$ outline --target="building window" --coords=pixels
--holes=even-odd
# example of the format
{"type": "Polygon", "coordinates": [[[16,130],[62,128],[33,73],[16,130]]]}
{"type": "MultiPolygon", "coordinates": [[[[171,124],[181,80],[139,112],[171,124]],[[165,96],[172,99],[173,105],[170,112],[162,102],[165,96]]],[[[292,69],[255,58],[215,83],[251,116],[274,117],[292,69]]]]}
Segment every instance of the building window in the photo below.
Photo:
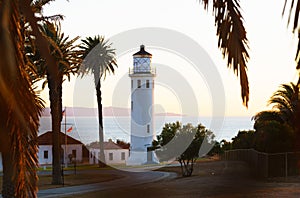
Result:
{"type": "Polygon", "coordinates": [[[48,159],[48,151],[46,151],[48,150],[44,151],[44,159],[48,159]]]}
{"type": "Polygon", "coordinates": [[[137,88],[141,88],[141,80],[137,80],[137,88]]]}
{"type": "Polygon", "coordinates": [[[133,111],[133,101],[131,101],[131,111],[133,111]]]}
{"type": "Polygon", "coordinates": [[[146,88],[149,88],[150,87],[150,83],[149,80],[146,80],[146,88]]]}
{"type": "Polygon", "coordinates": [[[133,80],[131,80],[131,88],[133,88],[133,80]]]}
{"type": "Polygon", "coordinates": [[[76,150],[72,150],[72,154],[73,158],[77,159],[76,158],[76,150]]]}
{"type": "Polygon", "coordinates": [[[125,152],[122,152],[121,155],[121,160],[125,160],[125,152]]]}
{"type": "Polygon", "coordinates": [[[150,125],[148,123],[147,128],[147,133],[150,133],[150,125]]]}
{"type": "Polygon", "coordinates": [[[113,159],[113,153],[109,153],[109,160],[112,161],[113,159]]]}

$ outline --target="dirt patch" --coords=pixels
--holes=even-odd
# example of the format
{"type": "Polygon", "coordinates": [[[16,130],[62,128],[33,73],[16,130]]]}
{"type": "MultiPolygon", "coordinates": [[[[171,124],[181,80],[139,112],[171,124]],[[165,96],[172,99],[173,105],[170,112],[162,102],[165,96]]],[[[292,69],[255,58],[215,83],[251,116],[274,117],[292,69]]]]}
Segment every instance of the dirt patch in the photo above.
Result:
{"type": "MultiPolygon", "coordinates": [[[[300,183],[287,183],[268,181],[261,181],[257,180],[252,177],[248,167],[245,163],[241,162],[214,161],[212,162],[205,162],[196,164],[193,176],[189,177],[178,177],[174,179],[166,179],[161,181],[145,184],[115,189],[104,190],[96,192],[87,193],[79,196],[84,198],[103,197],[139,197],[147,198],[150,197],[173,197],[177,198],[198,197],[264,197],[300,197],[300,183]]],[[[165,167],[160,169],[162,171],[172,171],[180,173],[180,167],[165,167]]]]}

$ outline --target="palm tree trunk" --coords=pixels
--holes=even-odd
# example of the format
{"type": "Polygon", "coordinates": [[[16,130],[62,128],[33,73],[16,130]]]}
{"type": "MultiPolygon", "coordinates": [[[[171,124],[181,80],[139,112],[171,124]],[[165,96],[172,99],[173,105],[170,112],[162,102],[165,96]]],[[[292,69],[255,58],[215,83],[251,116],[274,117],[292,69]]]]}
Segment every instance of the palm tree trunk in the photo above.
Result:
{"type": "Polygon", "coordinates": [[[104,145],[103,147],[104,141],[103,126],[103,122],[102,105],[102,99],[101,86],[101,82],[100,78],[94,78],[98,80],[96,88],[97,101],[98,107],[98,112],[99,130],[99,142],[100,146],[99,161],[99,166],[101,167],[105,167],[106,165],[104,151],[104,145]]]}
{"type": "Polygon", "coordinates": [[[57,82],[49,75],[47,75],[49,91],[50,101],[51,116],[52,126],[52,184],[58,185],[62,184],[62,177],[61,172],[62,174],[61,161],[61,150],[60,133],[61,129],[62,111],[61,92],[62,88],[62,84],[62,80],[61,78],[57,78],[59,82],[57,82]]]}

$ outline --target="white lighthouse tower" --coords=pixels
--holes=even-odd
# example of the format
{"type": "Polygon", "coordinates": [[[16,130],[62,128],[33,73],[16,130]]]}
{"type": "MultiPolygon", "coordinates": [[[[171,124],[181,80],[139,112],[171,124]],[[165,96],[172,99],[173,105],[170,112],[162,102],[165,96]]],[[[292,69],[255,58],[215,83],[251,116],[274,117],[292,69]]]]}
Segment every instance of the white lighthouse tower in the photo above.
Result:
{"type": "Polygon", "coordinates": [[[154,109],[153,110],[154,98],[154,79],[156,75],[155,69],[151,65],[151,61],[152,55],[145,50],[145,46],[141,44],[140,49],[137,53],[133,54],[133,68],[130,68],[129,72],[129,76],[131,79],[131,127],[130,156],[127,162],[128,165],[139,165],[149,163],[153,163],[154,159],[153,152],[147,152],[148,147],[150,147],[155,136],[154,119],[153,115],[154,109]]]}

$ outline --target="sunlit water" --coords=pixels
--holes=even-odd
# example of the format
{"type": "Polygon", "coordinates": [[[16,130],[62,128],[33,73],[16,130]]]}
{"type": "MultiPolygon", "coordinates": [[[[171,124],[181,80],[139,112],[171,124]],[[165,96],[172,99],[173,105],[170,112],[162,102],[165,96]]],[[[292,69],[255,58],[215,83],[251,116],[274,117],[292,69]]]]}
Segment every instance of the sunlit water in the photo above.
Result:
{"type": "MultiPolygon", "coordinates": [[[[225,117],[224,120],[220,118],[202,117],[197,118],[193,117],[189,117],[169,116],[156,116],[155,121],[156,134],[160,133],[165,123],[179,121],[185,124],[190,123],[195,124],[200,123],[215,133],[216,137],[215,139],[219,141],[223,139],[229,140],[237,134],[239,130],[248,130],[253,129],[253,122],[250,117],[225,117]]],[[[66,129],[68,129],[72,126],[73,130],[67,134],[74,138],[79,140],[85,144],[98,140],[98,121],[97,117],[67,117],[66,124],[66,129]]],[[[119,139],[128,142],[130,141],[130,117],[104,117],[104,136],[105,140],[111,139],[115,140],[119,139]]],[[[51,130],[51,117],[41,117],[41,125],[39,129],[39,134],[41,134],[51,130]]],[[[66,131],[65,130],[65,125],[63,119],[62,126],[62,132],[66,131]]]]}

